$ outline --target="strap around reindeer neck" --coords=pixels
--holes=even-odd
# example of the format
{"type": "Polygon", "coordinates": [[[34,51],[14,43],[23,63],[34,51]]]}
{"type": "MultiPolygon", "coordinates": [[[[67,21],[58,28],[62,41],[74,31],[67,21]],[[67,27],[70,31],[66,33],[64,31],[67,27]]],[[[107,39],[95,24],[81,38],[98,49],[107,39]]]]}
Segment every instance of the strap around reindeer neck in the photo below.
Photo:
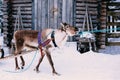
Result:
{"type": "Polygon", "coordinates": [[[58,47],[55,41],[55,36],[54,38],[55,32],[56,31],[52,31],[51,36],[53,44],[55,47],[58,47]]]}

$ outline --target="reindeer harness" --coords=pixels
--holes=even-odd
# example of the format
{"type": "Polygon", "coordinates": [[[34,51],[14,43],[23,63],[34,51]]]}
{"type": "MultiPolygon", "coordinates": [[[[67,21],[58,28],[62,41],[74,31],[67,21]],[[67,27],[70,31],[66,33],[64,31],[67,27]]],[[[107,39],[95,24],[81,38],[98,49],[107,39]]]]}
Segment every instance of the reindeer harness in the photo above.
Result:
{"type": "Polygon", "coordinates": [[[55,31],[52,31],[51,34],[51,39],[48,39],[42,42],[42,38],[41,40],[42,36],[41,38],[41,32],[38,33],[38,45],[39,43],[38,47],[40,50],[42,57],[44,55],[42,51],[43,50],[42,47],[44,47],[48,45],[51,41],[52,40],[54,46],[57,47],[58,47],[56,43],[55,44],[55,39],[54,34],[55,36],[55,31]]]}

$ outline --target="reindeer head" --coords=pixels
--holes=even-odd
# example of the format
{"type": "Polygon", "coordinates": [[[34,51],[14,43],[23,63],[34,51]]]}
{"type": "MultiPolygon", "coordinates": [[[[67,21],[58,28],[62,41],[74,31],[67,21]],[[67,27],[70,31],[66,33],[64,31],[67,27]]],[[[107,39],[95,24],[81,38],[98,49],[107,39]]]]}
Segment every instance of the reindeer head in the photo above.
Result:
{"type": "Polygon", "coordinates": [[[61,30],[66,32],[69,36],[71,36],[75,35],[77,30],[79,30],[77,28],[70,25],[66,23],[61,23],[61,30]]]}

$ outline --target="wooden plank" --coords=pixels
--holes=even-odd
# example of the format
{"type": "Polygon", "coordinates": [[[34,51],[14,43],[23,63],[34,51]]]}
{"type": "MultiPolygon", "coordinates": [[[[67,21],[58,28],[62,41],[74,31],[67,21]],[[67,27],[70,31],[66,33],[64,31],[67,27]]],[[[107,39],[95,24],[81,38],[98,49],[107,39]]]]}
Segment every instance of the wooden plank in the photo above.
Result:
{"type": "Polygon", "coordinates": [[[19,3],[17,4],[22,3],[31,3],[33,1],[31,0],[13,0],[12,3],[19,3]]]}
{"type": "Polygon", "coordinates": [[[120,24],[120,22],[107,22],[107,26],[116,26],[114,25],[119,26],[120,24]]]}
{"type": "Polygon", "coordinates": [[[91,0],[87,1],[81,0],[76,0],[77,3],[85,3],[83,2],[95,4],[97,3],[97,0],[91,0]]]}
{"type": "MultiPolygon", "coordinates": [[[[22,8],[19,10],[24,11],[32,11],[32,7],[26,7],[28,6],[24,7],[20,7],[22,8]]],[[[13,7],[12,9],[13,11],[17,11],[18,9],[18,7],[13,7]]]]}
{"type": "MultiPolygon", "coordinates": [[[[23,27],[27,27],[31,28],[32,26],[31,22],[30,24],[26,23],[25,24],[24,22],[23,27]]],[[[15,24],[12,25],[15,26],[15,24]]]]}
{"type": "Polygon", "coordinates": [[[112,15],[116,16],[120,16],[120,12],[119,12],[107,11],[107,16],[114,16],[112,15]]]}
{"type": "Polygon", "coordinates": [[[32,7],[32,6],[31,2],[30,4],[13,4],[12,8],[13,7],[19,7],[17,6],[26,7],[32,7]]]}
{"type": "Polygon", "coordinates": [[[80,26],[82,29],[83,24],[82,23],[80,24],[81,23],[76,23],[76,25],[75,26],[79,28],[80,26]]]}
{"type": "Polygon", "coordinates": [[[120,42],[107,42],[107,46],[120,46],[120,42]]]}
{"type": "MultiPolygon", "coordinates": [[[[26,17],[26,15],[22,15],[22,18],[32,19],[32,16],[31,15],[27,15],[26,17]]],[[[14,18],[16,18],[16,15],[13,15],[14,18]]]]}
{"type": "MultiPolygon", "coordinates": [[[[85,15],[85,11],[76,11],[76,15],[85,15]]],[[[97,15],[99,13],[96,11],[89,11],[89,14],[93,15],[97,15]]]]}
{"type": "Polygon", "coordinates": [[[120,2],[111,2],[113,3],[108,3],[109,6],[120,6],[120,2]]]}
{"type": "MultiPolygon", "coordinates": [[[[22,19],[22,22],[25,23],[30,23],[31,25],[32,21],[31,19],[22,19]]],[[[13,22],[15,25],[15,20],[13,22]]]]}
{"type": "MultiPolygon", "coordinates": [[[[76,7],[85,7],[85,3],[76,3],[76,7]]],[[[98,5],[96,4],[92,5],[94,4],[88,4],[88,7],[91,8],[97,8],[98,5]]]]}
{"type": "MultiPolygon", "coordinates": [[[[82,22],[85,21],[81,18],[78,18],[77,17],[76,22],[82,22]]],[[[97,23],[97,20],[96,19],[92,19],[92,22],[97,23]]]]}
{"type": "MultiPolygon", "coordinates": [[[[85,11],[85,7],[76,7],[76,11],[85,11]]],[[[97,8],[89,8],[89,11],[97,11],[97,8]]]]}

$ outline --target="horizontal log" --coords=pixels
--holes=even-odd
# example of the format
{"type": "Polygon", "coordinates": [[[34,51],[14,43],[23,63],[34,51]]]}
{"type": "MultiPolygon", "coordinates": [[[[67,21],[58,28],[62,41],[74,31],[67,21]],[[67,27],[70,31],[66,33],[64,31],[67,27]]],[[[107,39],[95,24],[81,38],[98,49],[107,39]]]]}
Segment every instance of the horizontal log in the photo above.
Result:
{"type": "Polygon", "coordinates": [[[106,17],[100,17],[100,21],[106,21],[107,20],[106,17]]]}
{"type": "MultiPolygon", "coordinates": [[[[76,3],[76,6],[79,7],[85,7],[85,3],[76,3]]],[[[97,4],[92,5],[94,4],[88,4],[89,9],[90,7],[93,8],[97,8],[97,4]]]]}
{"type": "MultiPolygon", "coordinates": [[[[82,19],[79,19],[75,20],[76,24],[83,24],[83,20],[82,19]]],[[[95,25],[93,24],[98,24],[98,21],[96,20],[92,20],[92,24],[95,25]]],[[[87,24],[87,23],[88,22],[84,23],[87,24]]]]}
{"type": "Polygon", "coordinates": [[[32,6],[31,2],[30,4],[15,4],[11,7],[19,7],[17,6],[26,7],[32,7],[32,6]]]}
{"type": "Polygon", "coordinates": [[[7,19],[8,17],[8,15],[2,15],[4,16],[2,17],[7,19]]]}
{"type": "Polygon", "coordinates": [[[108,33],[107,36],[109,38],[119,38],[120,37],[120,33],[108,33]]]}
{"type": "Polygon", "coordinates": [[[111,2],[113,3],[108,3],[109,6],[120,6],[120,2],[111,2]]]}
{"type": "MultiPolygon", "coordinates": [[[[32,16],[30,15],[22,15],[22,18],[27,18],[25,19],[29,18],[27,19],[32,19],[32,16]]],[[[16,15],[13,15],[14,18],[16,18],[16,15]]]]}
{"type": "MultiPolygon", "coordinates": [[[[99,13],[96,11],[89,11],[89,14],[93,15],[97,15],[99,13]]],[[[84,14],[84,16],[86,11],[76,11],[76,15],[79,14],[84,14]]]]}
{"type": "Polygon", "coordinates": [[[92,3],[95,4],[93,3],[97,4],[97,0],[91,0],[87,1],[81,0],[76,0],[76,3],[84,3],[84,2],[88,3],[92,3]]]}
{"type": "MultiPolygon", "coordinates": [[[[77,19],[82,18],[83,19],[85,15],[86,14],[80,14],[78,15],[77,13],[76,18],[77,19]]],[[[93,19],[97,19],[97,15],[91,15],[92,20],[93,19]]]]}
{"type": "Polygon", "coordinates": [[[120,46],[120,42],[107,42],[107,46],[120,46]]]}
{"type": "MultiPolygon", "coordinates": [[[[22,19],[22,22],[25,23],[32,23],[32,19],[24,19],[26,18],[22,19]]],[[[15,19],[12,21],[15,22],[17,20],[15,19]]]]}
{"type": "MultiPolygon", "coordinates": [[[[32,12],[30,11],[23,12],[22,10],[21,14],[22,16],[26,15],[27,16],[32,15],[32,12]]],[[[17,12],[13,12],[13,15],[17,15],[17,12]]]]}
{"type": "MultiPolygon", "coordinates": [[[[85,11],[85,7],[76,7],[76,11],[85,11]]],[[[97,8],[89,8],[89,11],[97,11],[97,8]]]]}
{"type": "Polygon", "coordinates": [[[76,22],[75,26],[77,27],[81,27],[82,29],[83,24],[77,24],[76,22]]]}
{"type": "Polygon", "coordinates": [[[112,9],[108,9],[108,11],[119,11],[120,10],[119,6],[118,8],[112,9]]]}
{"type": "Polygon", "coordinates": [[[105,49],[106,48],[106,44],[104,43],[105,44],[100,44],[100,48],[99,46],[100,49],[105,49]]]}
{"type": "Polygon", "coordinates": [[[120,24],[120,22],[107,22],[107,26],[119,26],[120,24]]]}
{"type": "MultiPolygon", "coordinates": [[[[28,6],[30,7],[22,7],[21,6],[20,11],[32,11],[32,7],[28,6]]],[[[18,7],[13,7],[12,10],[14,11],[18,11],[18,7]]]]}
{"type": "Polygon", "coordinates": [[[107,11],[107,16],[120,16],[120,12],[119,12],[107,11]]]}
{"type": "MultiPolygon", "coordinates": [[[[30,28],[32,27],[32,24],[25,23],[24,22],[23,27],[27,27],[30,28]]],[[[15,26],[15,24],[12,25],[15,26]]]]}
{"type": "Polygon", "coordinates": [[[103,29],[106,28],[106,25],[105,24],[100,26],[102,30],[103,29]]]}
{"type": "MultiPolygon", "coordinates": [[[[76,14],[76,17],[74,18],[78,19],[80,18],[84,19],[85,15],[86,14],[76,14]]],[[[89,16],[93,19],[97,19],[98,18],[96,14],[92,14],[89,16]]]]}
{"type": "Polygon", "coordinates": [[[12,3],[31,3],[33,1],[31,0],[13,0],[12,3]]]}
{"type": "Polygon", "coordinates": [[[101,45],[105,45],[107,43],[105,41],[101,41],[99,40],[98,44],[101,45]]]}

